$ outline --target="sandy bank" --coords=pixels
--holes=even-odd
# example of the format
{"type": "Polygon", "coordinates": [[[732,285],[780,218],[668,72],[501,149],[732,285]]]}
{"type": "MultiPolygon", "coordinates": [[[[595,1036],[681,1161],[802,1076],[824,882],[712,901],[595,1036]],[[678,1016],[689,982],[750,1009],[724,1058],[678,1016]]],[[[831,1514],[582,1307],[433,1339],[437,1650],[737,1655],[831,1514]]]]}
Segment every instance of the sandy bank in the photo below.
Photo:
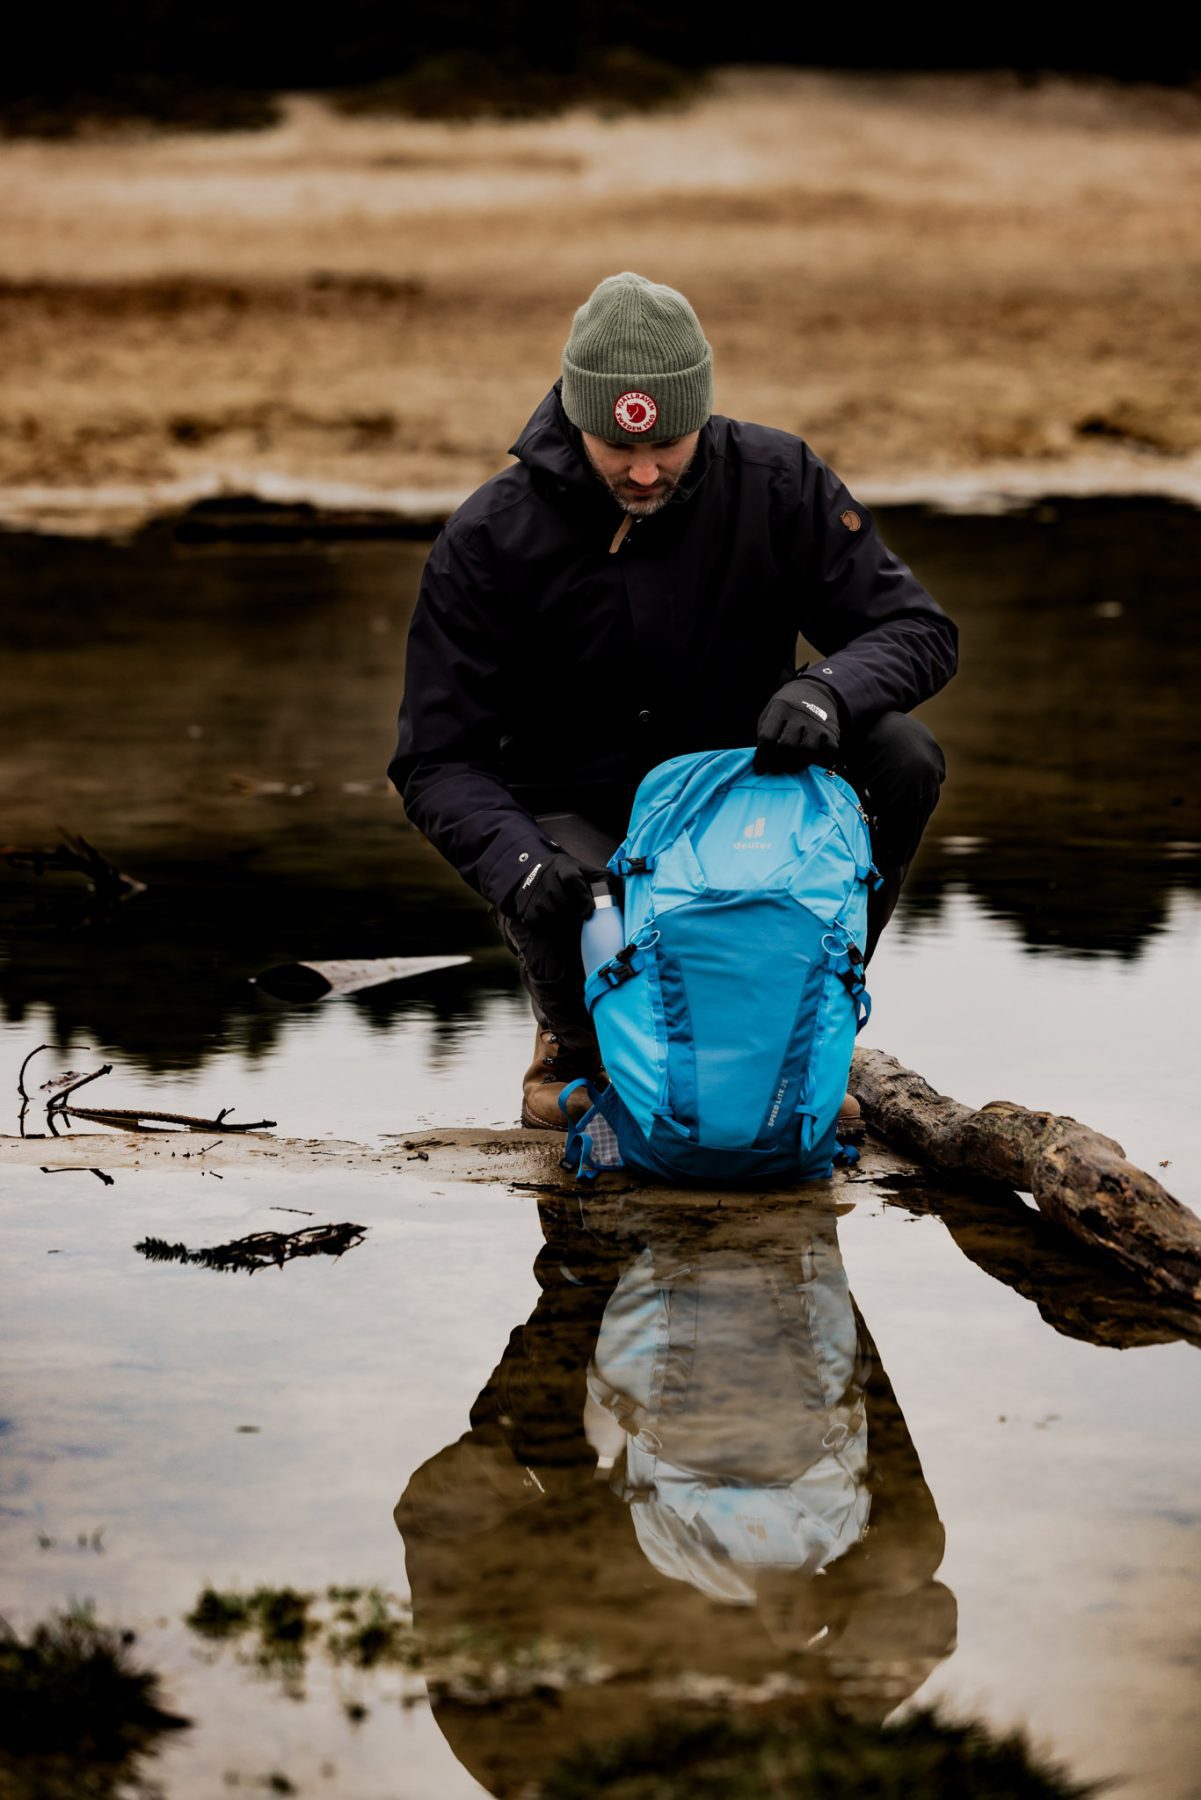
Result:
{"type": "Polygon", "coordinates": [[[0,269],[0,514],[8,523],[72,523],[87,511],[125,522],[184,495],[284,484],[313,497],[334,488],[443,506],[504,464],[506,448],[554,375],[570,310],[600,276],[629,265],[687,290],[715,346],[720,409],[801,432],[871,498],[906,492],[1038,492],[1085,480],[1090,491],[1196,492],[1201,441],[1201,374],[1194,351],[1201,222],[1180,200],[1201,179],[1201,105],[1194,98],[1059,81],[1027,90],[1002,77],[877,79],[736,70],[688,110],[612,122],[577,113],[549,122],[465,125],[336,118],[311,99],[294,100],[281,127],[263,134],[0,145],[6,224],[0,269]]]}
{"type": "MultiPolygon", "coordinates": [[[[70,1132],[57,1139],[0,1135],[0,1168],[28,1171],[101,1171],[123,1178],[136,1174],[158,1179],[247,1171],[308,1177],[331,1171],[402,1183],[436,1195],[461,1184],[526,1189],[533,1201],[541,1193],[584,1191],[560,1164],[564,1140],[559,1134],[518,1129],[494,1131],[442,1129],[389,1134],[383,1147],[336,1139],[281,1138],[263,1132],[215,1136],[178,1130],[70,1132]]],[[[837,1171],[830,1182],[803,1183],[795,1191],[796,1198],[829,1204],[853,1174],[845,1199],[871,1197],[873,1180],[914,1167],[877,1140],[869,1140],[854,1171],[837,1171]]],[[[677,1189],[653,1184],[656,1205],[753,1204],[755,1194],[677,1189]]],[[[597,1178],[586,1192],[627,1194],[638,1190],[638,1182],[621,1173],[597,1178]]]]}

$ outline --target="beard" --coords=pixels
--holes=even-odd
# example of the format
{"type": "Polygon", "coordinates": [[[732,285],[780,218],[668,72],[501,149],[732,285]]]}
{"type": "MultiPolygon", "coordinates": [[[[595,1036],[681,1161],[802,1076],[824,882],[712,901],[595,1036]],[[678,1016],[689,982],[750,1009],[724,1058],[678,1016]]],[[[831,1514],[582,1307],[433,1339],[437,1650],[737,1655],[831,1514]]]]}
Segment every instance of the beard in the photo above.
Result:
{"type": "Polygon", "coordinates": [[[652,490],[639,490],[620,484],[606,483],[623,510],[635,517],[648,516],[661,510],[669,501],[676,489],[677,482],[673,480],[669,482],[659,482],[652,490]]]}
{"type": "Polygon", "coordinates": [[[635,518],[646,517],[658,512],[671,501],[690,468],[696,454],[695,449],[687,464],[676,474],[661,473],[653,487],[643,487],[622,478],[610,478],[600,470],[590,456],[588,460],[597,478],[623,510],[635,518]]]}

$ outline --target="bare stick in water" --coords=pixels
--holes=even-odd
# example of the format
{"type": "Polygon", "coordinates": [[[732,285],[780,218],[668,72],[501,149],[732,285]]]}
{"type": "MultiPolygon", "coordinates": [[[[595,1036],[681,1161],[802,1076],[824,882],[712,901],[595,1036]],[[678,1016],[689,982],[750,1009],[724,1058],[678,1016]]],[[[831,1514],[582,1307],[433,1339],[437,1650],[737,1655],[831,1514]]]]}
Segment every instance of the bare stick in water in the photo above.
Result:
{"type": "Polygon", "coordinates": [[[179,1113],[133,1109],[69,1107],[59,1109],[65,1116],[113,1126],[118,1129],[136,1129],[146,1122],[174,1125],[198,1132],[241,1133],[274,1127],[277,1122],[269,1119],[243,1122],[231,1122],[227,1115],[234,1109],[225,1107],[215,1118],[204,1118],[179,1113]]]}
{"type": "Polygon", "coordinates": [[[53,1111],[71,1111],[65,1107],[65,1102],[68,1097],[82,1087],[112,1071],[112,1065],[102,1065],[99,1069],[87,1075],[75,1079],[54,1094],[47,1106],[47,1115],[53,1111]]]}
{"type": "Polygon", "coordinates": [[[23,1139],[26,1135],[25,1121],[31,1099],[24,1086],[24,1077],[29,1064],[36,1055],[49,1048],[45,1043],[36,1047],[25,1058],[20,1067],[17,1080],[18,1095],[22,1103],[19,1110],[18,1120],[19,1134],[23,1139]]]}
{"type": "Polygon", "coordinates": [[[29,1064],[36,1055],[49,1048],[45,1043],[38,1046],[28,1054],[22,1063],[19,1072],[17,1081],[18,1093],[21,1099],[28,1104],[30,1098],[24,1086],[24,1075],[29,1064]]]}

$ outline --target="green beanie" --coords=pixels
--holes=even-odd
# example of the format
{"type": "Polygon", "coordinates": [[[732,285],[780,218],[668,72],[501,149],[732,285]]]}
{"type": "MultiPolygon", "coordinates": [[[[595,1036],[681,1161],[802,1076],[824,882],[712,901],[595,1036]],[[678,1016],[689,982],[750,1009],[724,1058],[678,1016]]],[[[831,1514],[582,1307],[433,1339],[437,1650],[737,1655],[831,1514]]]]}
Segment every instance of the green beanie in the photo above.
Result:
{"type": "Polygon", "coordinates": [[[562,404],[569,420],[581,430],[613,442],[653,442],[683,436],[703,426],[713,410],[712,353],[691,305],[680,293],[629,271],[604,279],[576,313],[562,362],[562,404]]]}

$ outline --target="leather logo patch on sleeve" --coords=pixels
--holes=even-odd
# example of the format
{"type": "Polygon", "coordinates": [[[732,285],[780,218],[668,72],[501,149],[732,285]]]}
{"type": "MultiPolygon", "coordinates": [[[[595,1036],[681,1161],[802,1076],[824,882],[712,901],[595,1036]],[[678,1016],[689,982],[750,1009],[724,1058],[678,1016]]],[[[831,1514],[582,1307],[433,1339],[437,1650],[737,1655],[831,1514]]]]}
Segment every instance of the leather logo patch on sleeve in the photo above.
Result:
{"type": "Polygon", "coordinates": [[[850,531],[855,532],[861,529],[862,521],[860,515],[852,509],[845,509],[840,515],[840,522],[850,531]]]}

